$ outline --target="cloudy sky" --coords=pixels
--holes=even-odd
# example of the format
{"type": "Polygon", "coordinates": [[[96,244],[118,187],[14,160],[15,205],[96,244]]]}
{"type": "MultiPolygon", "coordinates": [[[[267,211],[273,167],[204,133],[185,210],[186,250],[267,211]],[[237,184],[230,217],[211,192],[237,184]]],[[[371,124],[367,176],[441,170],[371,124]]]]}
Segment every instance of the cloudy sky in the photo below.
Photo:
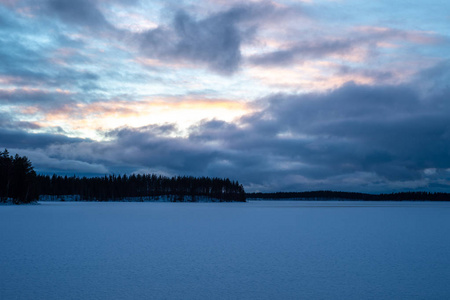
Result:
{"type": "Polygon", "coordinates": [[[323,189],[369,192],[392,192],[408,190],[450,191],[450,2],[446,0],[383,0],[371,1],[349,0],[277,0],[269,1],[201,0],[194,1],[120,0],[0,0],[0,147],[30,157],[38,173],[96,176],[108,174],[156,173],[166,175],[181,175],[229,177],[243,183],[247,191],[298,191],[323,189]]]}

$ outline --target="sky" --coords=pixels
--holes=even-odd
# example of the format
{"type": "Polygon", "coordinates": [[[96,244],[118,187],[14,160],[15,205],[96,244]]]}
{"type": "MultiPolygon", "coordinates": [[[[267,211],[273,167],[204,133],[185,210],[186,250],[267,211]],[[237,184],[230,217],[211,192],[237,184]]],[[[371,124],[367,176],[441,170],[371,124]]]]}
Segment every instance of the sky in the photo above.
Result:
{"type": "Polygon", "coordinates": [[[154,173],[169,176],[177,175],[227,177],[242,183],[248,192],[331,190],[377,193],[384,192],[417,191],[450,192],[450,3],[446,0],[382,0],[374,1],[340,0],[276,0],[272,1],[202,0],[193,1],[99,0],[0,0],[0,148],[29,157],[38,173],[89,176],[154,173]]]}

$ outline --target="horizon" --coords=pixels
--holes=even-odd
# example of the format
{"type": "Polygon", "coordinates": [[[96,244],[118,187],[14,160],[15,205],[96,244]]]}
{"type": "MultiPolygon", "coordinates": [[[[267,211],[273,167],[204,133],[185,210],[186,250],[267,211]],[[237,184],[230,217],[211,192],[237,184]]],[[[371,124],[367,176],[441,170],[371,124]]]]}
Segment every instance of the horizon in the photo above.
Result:
{"type": "Polygon", "coordinates": [[[242,183],[247,193],[327,190],[377,194],[413,191],[450,193],[450,4],[440,0],[415,3],[383,0],[369,3],[353,0],[193,1],[89,0],[0,0],[0,149],[28,157],[39,174],[95,177],[113,174],[155,174],[165,176],[183,176],[228,178],[242,183]]]}
{"type": "MultiPolygon", "coordinates": [[[[34,175],[42,178],[38,180],[44,179],[41,177],[48,177],[51,181],[55,176],[65,180],[70,179],[79,179],[84,180],[108,178],[113,178],[117,179],[118,177],[127,178],[143,176],[156,176],[161,178],[170,179],[178,178],[209,179],[229,180],[231,182],[242,187],[242,184],[238,181],[232,178],[224,177],[217,177],[180,175],[168,176],[160,174],[150,173],[115,174],[115,173],[110,174],[96,175],[89,174],[86,176],[82,174],[71,174],[73,175],[50,173],[38,173],[34,175]]],[[[262,195],[267,194],[271,195],[294,194],[326,193],[341,194],[367,195],[372,196],[392,195],[411,194],[435,194],[450,195],[450,193],[418,190],[406,190],[399,192],[387,191],[375,193],[365,192],[358,192],[347,190],[339,190],[321,189],[319,190],[300,190],[278,191],[264,191],[266,192],[256,191],[248,192],[243,190],[245,194],[262,195]]],[[[32,170],[35,171],[32,162],[25,156],[20,156],[18,153],[14,154],[10,153],[6,148],[3,153],[12,158],[18,155],[21,158],[29,162],[32,170]]],[[[405,199],[401,198],[399,199],[390,199],[388,200],[384,199],[381,201],[404,201],[405,199]]],[[[277,200],[286,199],[283,197],[275,197],[277,200]]],[[[48,195],[46,194],[40,194],[38,197],[48,195]]],[[[429,199],[421,198],[424,201],[429,201],[429,199]]],[[[346,198],[341,198],[336,195],[337,199],[344,199],[346,198]]],[[[330,198],[330,194],[324,198],[330,198]]],[[[415,197],[412,201],[418,201],[415,197]]],[[[73,194],[67,194],[70,195],[77,195],[77,193],[73,194]]],[[[364,201],[372,201],[370,200],[364,199],[364,201]]],[[[436,200],[439,201],[448,201],[446,200],[436,200]]],[[[298,198],[298,195],[293,197],[298,198]]],[[[323,198],[326,195],[322,195],[323,198]]]]}

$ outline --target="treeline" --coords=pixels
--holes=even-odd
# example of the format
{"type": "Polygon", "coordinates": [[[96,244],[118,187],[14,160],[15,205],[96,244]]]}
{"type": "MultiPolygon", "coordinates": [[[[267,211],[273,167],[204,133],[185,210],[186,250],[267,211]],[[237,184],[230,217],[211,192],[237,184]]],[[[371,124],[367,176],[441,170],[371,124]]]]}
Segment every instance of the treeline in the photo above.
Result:
{"type": "Polygon", "coordinates": [[[39,175],[37,177],[38,190],[40,195],[58,196],[73,195],[78,195],[82,200],[93,201],[119,201],[129,198],[154,198],[160,196],[167,196],[172,201],[197,201],[202,197],[225,202],[232,201],[240,201],[245,202],[245,192],[243,186],[236,181],[232,181],[226,179],[203,177],[167,177],[153,174],[139,175],[113,175],[89,178],[85,177],[77,177],[39,175]]]}
{"type": "Polygon", "coordinates": [[[265,193],[247,193],[246,195],[248,199],[288,199],[311,200],[328,200],[332,199],[351,200],[376,201],[450,201],[450,194],[448,193],[413,192],[404,192],[384,194],[372,194],[348,192],[326,191],[311,191],[309,192],[287,192],[265,193]]]}
{"type": "Polygon", "coordinates": [[[38,193],[36,187],[36,174],[31,163],[26,156],[21,157],[17,154],[13,157],[6,149],[0,153],[0,202],[6,202],[10,201],[16,204],[23,203],[29,203],[38,199],[38,193]]]}
{"type": "Polygon", "coordinates": [[[112,175],[100,177],[72,177],[53,175],[36,175],[31,162],[26,156],[22,157],[16,154],[13,158],[6,149],[0,155],[0,202],[11,202],[16,204],[32,202],[38,200],[41,195],[62,199],[72,194],[74,199],[89,201],[119,201],[131,198],[135,200],[152,199],[163,196],[170,201],[221,201],[225,202],[232,201],[238,201],[245,202],[246,198],[243,186],[237,182],[226,179],[203,177],[198,178],[185,176],[171,177],[159,176],[154,174],[140,175],[112,175]]]}

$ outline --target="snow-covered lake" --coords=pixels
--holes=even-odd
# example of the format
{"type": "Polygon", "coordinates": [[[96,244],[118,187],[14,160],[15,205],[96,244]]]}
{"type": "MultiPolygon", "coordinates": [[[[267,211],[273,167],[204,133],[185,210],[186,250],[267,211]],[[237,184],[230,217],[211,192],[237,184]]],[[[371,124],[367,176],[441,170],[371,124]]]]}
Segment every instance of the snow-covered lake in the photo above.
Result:
{"type": "Polygon", "coordinates": [[[450,299],[450,203],[402,202],[322,202],[252,201],[248,203],[119,203],[43,202],[39,205],[13,206],[0,206],[0,299],[450,299]]]}

